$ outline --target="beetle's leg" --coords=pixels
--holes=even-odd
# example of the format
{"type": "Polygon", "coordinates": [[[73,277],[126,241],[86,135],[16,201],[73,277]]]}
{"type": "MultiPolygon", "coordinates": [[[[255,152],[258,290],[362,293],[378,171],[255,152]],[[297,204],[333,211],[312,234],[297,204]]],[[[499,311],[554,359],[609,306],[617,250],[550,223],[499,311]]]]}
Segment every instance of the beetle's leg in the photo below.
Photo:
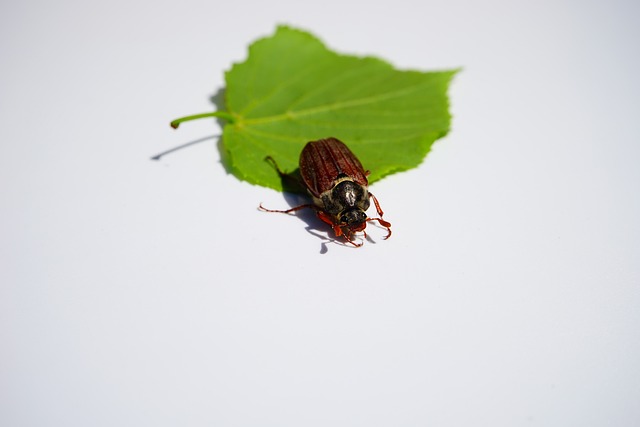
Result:
{"type": "Polygon", "coordinates": [[[339,224],[335,224],[331,216],[329,215],[325,212],[321,210],[317,209],[317,215],[319,219],[320,219],[327,224],[331,226],[336,236],[339,237],[344,234],[339,224]]]}
{"type": "Polygon", "coordinates": [[[378,215],[381,217],[383,216],[383,212],[377,199],[371,192],[369,192],[369,196],[373,199],[378,215]]]}
{"type": "Polygon", "coordinates": [[[271,164],[277,172],[280,177],[284,191],[302,194],[306,193],[305,187],[299,176],[298,169],[292,173],[287,173],[281,170],[275,160],[270,156],[268,156],[264,159],[271,164]]]}
{"type": "Polygon", "coordinates": [[[355,247],[359,247],[363,246],[364,243],[359,243],[359,244],[354,242],[354,241],[349,238],[346,238],[346,241],[355,247]]]}
{"type": "Polygon", "coordinates": [[[369,193],[369,196],[373,199],[376,210],[380,218],[368,218],[367,221],[378,221],[380,225],[386,228],[388,232],[387,236],[384,237],[385,240],[389,238],[392,234],[391,229],[391,223],[382,219],[383,213],[383,212],[377,199],[372,193],[369,193]]]}
{"type": "Polygon", "coordinates": [[[316,207],[317,217],[327,224],[331,225],[333,227],[335,225],[330,216],[323,211],[316,207]]]}
{"type": "Polygon", "coordinates": [[[305,204],[301,205],[285,210],[273,210],[265,208],[264,208],[261,203],[259,206],[259,210],[266,212],[279,213],[283,213],[287,214],[293,212],[306,208],[310,208],[316,210],[318,210],[316,206],[312,204],[305,204]]]}
{"type": "Polygon", "coordinates": [[[265,159],[265,161],[269,162],[274,168],[281,177],[289,176],[288,175],[288,174],[282,171],[279,167],[275,160],[271,156],[267,156],[265,159]]]}
{"type": "Polygon", "coordinates": [[[334,224],[332,217],[325,213],[324,211],[320,210],[316,207],[317,211],[317,216],[324,222],[330,225],[332,228],[336,237],[343,236],[347,242],[351,244],[356,247],[362,246],[364,244],[358,244],[353,241],[350,234],[344,232],[340,224],[334,224]]]}
{"type": "MultiPolygon", "coordinates": [[[[363,246],[364,242],[359,244],[353,241],[352,236],[354,235],[351,233],[342,233],[346,241],[355,247],[359,247],[363,246]]],[[[365,235],[366,237],[366,232],[365,235]]]]}
{"type": "Polygon", "coordinates": [[[391,236],[392,232],[390,226],[391,228],[391,223],[388,222],[381,218],[367,218],[367,221],[378,221],[380,225],[386,228],[388,232],[388,233],[384,238],[385,240],[389,238],[391,236]]]}

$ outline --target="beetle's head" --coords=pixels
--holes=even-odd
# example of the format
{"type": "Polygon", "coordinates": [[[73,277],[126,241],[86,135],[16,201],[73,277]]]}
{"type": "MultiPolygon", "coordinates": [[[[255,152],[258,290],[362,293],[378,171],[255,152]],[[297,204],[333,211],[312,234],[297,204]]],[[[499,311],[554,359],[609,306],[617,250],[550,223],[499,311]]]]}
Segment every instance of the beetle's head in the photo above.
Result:
{"type": "Polygon", "coordinates": [[[366,226],[367,216],[363,210],[359,208],[353,208],[344,211],[341,215],[340,218],[341,223],[346,225],[347,228],[352,232],[356,232],[364,230],[366,226]]]}

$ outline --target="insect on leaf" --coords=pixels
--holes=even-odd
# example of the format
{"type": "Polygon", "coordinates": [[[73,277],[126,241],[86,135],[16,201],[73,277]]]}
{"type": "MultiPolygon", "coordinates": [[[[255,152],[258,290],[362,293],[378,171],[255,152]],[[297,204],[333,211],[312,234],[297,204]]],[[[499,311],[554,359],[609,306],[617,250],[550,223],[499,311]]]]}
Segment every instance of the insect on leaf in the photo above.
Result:
{"type": "MultiPolygon", "coordinates": [[[[258,40],[250,46],[248,58],[244,62],[235,64],[226,74],[226,110],[207,114],[225,119],[222,140],[230,168],[236,176],[251,183],[282,190],[281,180],[271,165],[263,160],[268,156],[273,157],[284,171],[291,171],[297,168],[301,150],[308,141],[334,136],[346,143],[371,173],[369,183],[391,173],[412,168],[420,164],[435,140],[447,134],[450,124],[447,89],[456,70],[427,72],[397,70],[385,61],[372,57],[361,57],[338,54],[330,50],[309,33],[280,25],[273,36],[258,40]]],[[[192,116],[174,121],[174,128],[181,122],[198,116],[192,116]]]]}

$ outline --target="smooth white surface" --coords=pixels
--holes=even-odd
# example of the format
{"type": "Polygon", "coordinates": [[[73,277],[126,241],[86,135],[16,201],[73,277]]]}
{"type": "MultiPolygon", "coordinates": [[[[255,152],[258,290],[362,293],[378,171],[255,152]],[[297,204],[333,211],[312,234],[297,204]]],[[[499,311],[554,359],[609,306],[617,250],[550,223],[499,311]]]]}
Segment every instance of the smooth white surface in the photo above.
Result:
{"type": "Polygon", "coordinates": [[[129,1],[89,2],[63,0],[59,2],[4,2],[0,7],[0,426],[640,426],[640,197],[640,159],[639,6],[634,1],[446,2],[281,2],[129,1]],[[243,183],[224,171],[216,144],[220,129],[209,121],[188,124],[175,133],[167,125],[176,116],[210,110],[209,97],[223,85],[223,71],[246,56],[247,43],[272,32],[278,22],[311,30],[337,51],[382,56],[401,68],[432,69],[464,67],[451,88],[453,131],[437,144],[420,169],[389,177],[373,187],[393,225],[394,237],[381,242],[382,230],[371,229],[374,242],[355,250],[308,233],[303,219],[257,212],[259,201],[273,208],[288,206],[281,194],[243,183]],[[150,156],[205,136],[204,141],[152,162],[150,156]]]}

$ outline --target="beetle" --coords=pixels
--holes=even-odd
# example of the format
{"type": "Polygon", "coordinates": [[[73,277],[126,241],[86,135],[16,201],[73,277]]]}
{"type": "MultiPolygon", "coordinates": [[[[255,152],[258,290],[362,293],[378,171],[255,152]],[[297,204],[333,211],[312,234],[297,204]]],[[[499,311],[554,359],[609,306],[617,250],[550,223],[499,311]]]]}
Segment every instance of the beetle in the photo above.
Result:
{"type": "Polygon", "coordinates": [[[362,231],[366,235],[365,229],[368,221],[376,221],[388,230],[384,240],[391,236],[391,224],[382,218],[383,212],[377,199],[368,189],[368,176],[370,172],[365,170],[360,161],[344,143],[336,138],[331,137],[306,143],[301,153],[299,163],[301,182],[293,175],[282,172],[273,158],[269,157],[265,158],[272,163],[281,178],[298,181],[311,197],[312,203],[300,205],[286,210],[276,210],[266,209],[260,204],[259,209],[266,212],[289,213],[308,208],[313,209],[321,220],[330,225],[337,237],[343,236],[347,242],[357,247],[363,246],[353,241],[354,233],[362,231]],[[366,212],[370,205],[372,198],[379,218],[368,218],[366,212]]]}

